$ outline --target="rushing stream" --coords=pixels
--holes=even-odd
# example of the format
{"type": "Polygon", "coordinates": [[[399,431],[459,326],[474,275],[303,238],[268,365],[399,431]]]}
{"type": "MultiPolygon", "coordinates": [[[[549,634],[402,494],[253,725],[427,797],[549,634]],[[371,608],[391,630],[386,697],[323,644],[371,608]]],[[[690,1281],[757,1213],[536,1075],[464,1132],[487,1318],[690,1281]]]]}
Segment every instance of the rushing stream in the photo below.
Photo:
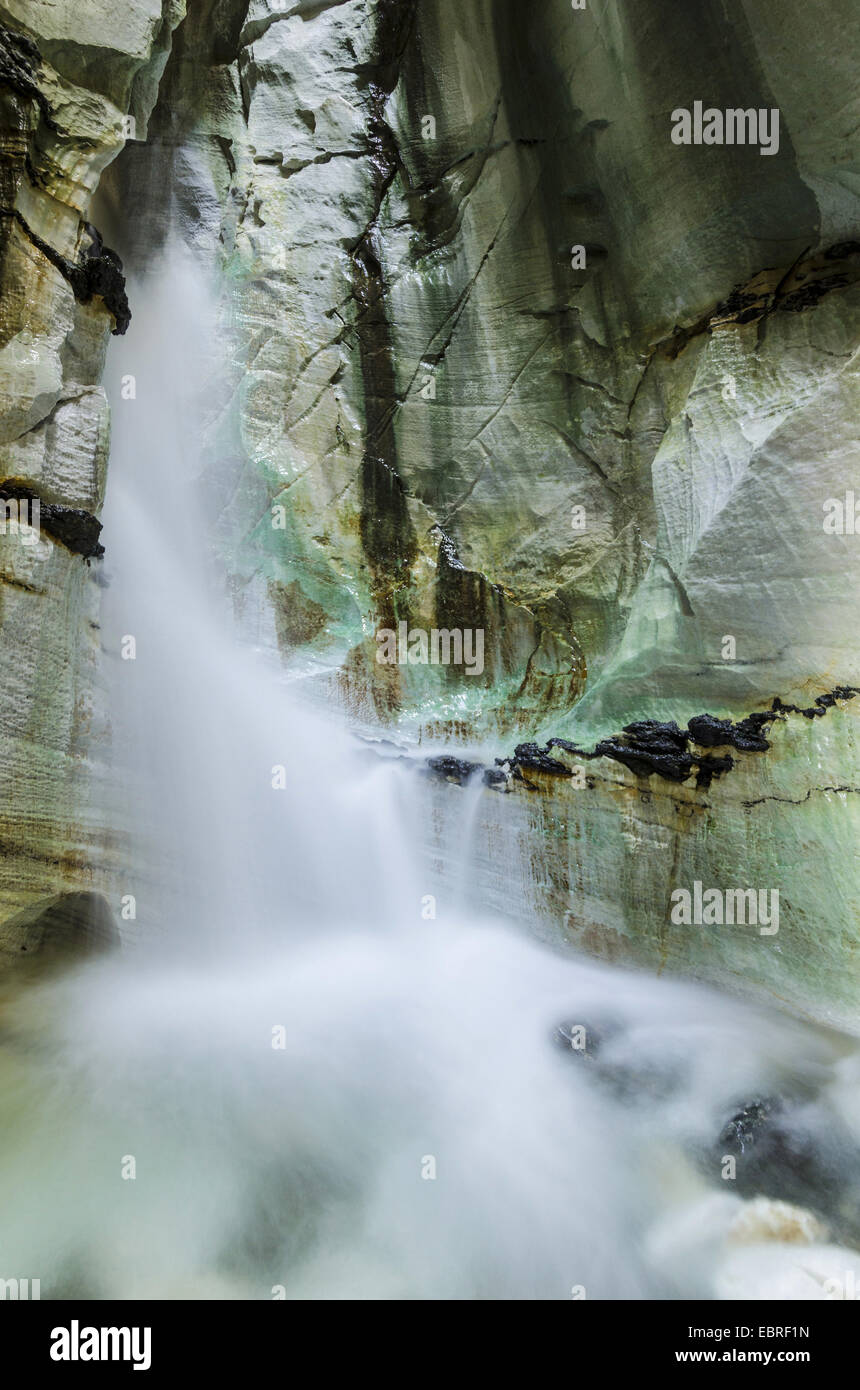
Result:
{"type": "Polygon", "coordinates": [[[765,1247],[724,1244],[751,1189],[722,1179],[723,1127],[746,1106],[749,1125],[777,1096],[785,1108],[781,1149],[790,1197],[804,1197],[804,1173],[835,1229],[808,1247],[809,1289],[823,1288],[823,1247],[853,1239],[858,1059],[854,1044],[697,987],[589,964],[509,923],[481,916],[470,891],[470,838],[481,790],[446,788],[448,872],[436,873],[427,844],[431,788],[415,756],[380,758],[288,683],[267,651],[234,623],[208,528],[198,440],[221,403],[213,389],[207,296],[176,247],[163,271],[133,296],[140,309],[112,361],[113,446],[106,530],[105,661],[112,687],[118,818],[128,827],[129,863],[117,867],[116,902],[135,897],[122,952],[5,1002],[2,1054],[3,1265],[42,1282],[42,1297],[539,1298],[717,1297],[752,1291],[777,1266],[765,1247]],[[137,395],[123,401],[120,379],[133,370],[137,395]]]}

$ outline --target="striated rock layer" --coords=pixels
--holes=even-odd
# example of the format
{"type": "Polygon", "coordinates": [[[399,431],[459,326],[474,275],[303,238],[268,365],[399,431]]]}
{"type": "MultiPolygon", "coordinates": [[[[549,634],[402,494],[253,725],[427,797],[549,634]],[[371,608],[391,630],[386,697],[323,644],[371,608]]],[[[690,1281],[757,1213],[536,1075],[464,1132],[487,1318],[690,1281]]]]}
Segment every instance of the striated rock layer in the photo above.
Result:
{"type": "Polygon", "coordinates": [[[88,0],[73,4],[12,0],[0,6],[0,521],[0,968],[36,950],[59,950],[65,938],[82,946],[111,936],[107,890],[118,837],[105,822],[106,717],[100,672],[99,603],[100,511],[104,495],[109,430],[107,401],[100,385],[108,336],[126,331],[130,317],[121,262],[89,220],[91,200],[103,170],[132,135],[143,137],[173,29],[184,11],[178,0],[133,0],[120,6],[88,0]]]}
{"type": "MultiPolygon", "coordinates": [[[[545,755],[563,771],[508,762],[483,793],[484,836],[522,851],[535,886],[533,907],[590,951],[737,984],[854,1027],[858,1000],[855,701],[826,697],[859,684],[854,613],[860,543],[854,533],[860,279],[856,53],[860,20],[848,1],[715,0],[684,9],[666,0],[521,3],[516,0],[350,0],[340,3],[193,0],[165,61],[168,32],[179,16],[86,10],[92,37],[55,33],[62,7],[27,6],[44,65],[34,95],[31,56],[15,49],[4,68],[10,100],[28,111],[28,148],[50,148],[65,110],[91,122],[97,147],[51,159],[89,190],[109,157],[104,109],[149,111],[164,67],[146,144],[130,143],[103,176],[99,220],[135,271],[151,265],[173,221],[218,271],[225,362],[220,412],[209,433],[211,503],[243,623],[366,725],[394,727],[405,739],[455,737],[505,756],[524,740],[574,745],[545,755]],[[779,893],[779,931],[671,922],[671,892],[694,886],[779,893]],[[778,145],[673,144],[673,111],[703,107],[779,112],[778,145]],[[378,632],[481,631],[483,667],[378,662],[378,632]],[[724,730],[773,711],[764,749],[742,747],[724,730]],[[669,732],[707,714],[694,746],[669,732]],[[583,750],[584,781],[568,773],[583,750]]],[[[85,419],[103,454],[95,361],[108,321],[123,321],[112,261],[84,228],[85,198],[51,194],[52,224],[23,153],[19,216],[6,219],[17,253],[40,266],[43,354],[34,365],[26,332],[11,337],[16,437],[31,441],[5,472],[63,504],[97,511],[104,469],[78,490],[85,419]],[[65,260],[45,257],[24,224],[65,260]]],[[[52,597],[94,591],[84,562],[53,543],[52,597]]],[[[37,748],[48,735],[47,696],[21,695],[37,748]]],[[[66,615],[67,681],[89,647],[66,615]]],[[[83,795],[74,781],[65,815],[79,825],[83,795]]],[[[487,892],[500,863],[487,851],[487,892]]],[[[17,810],[8,834],[26,841],[17,810]]]]}

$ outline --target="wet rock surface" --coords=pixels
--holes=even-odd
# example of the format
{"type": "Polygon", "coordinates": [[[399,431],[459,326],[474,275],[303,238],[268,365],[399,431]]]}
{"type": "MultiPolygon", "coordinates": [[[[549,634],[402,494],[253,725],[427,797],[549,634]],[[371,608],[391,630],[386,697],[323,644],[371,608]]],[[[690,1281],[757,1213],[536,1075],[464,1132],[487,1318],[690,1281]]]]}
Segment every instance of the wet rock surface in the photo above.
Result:
{"type": "Polygon", "coordinates": [[[732,1190],[745,1197],[766,1196],[798,1205],[818,1214],[835,1232],[840,1240],[857,1245],[860,1237],[860,1147],[847,1130],[819,1099],[793,1100],[771,1096],[749,1101],[728,1118],[706,1161],[711,1172],[717,1171],[728,1155],[736,1161],[732,1190]]]}
{"type": "Polygon", "coordinates": [[[121,260],[95,228],[91,201],[106,168],[132,140],[142,142],[173,32],[185,9],[181,0],[128,0],[128,4],[38,4],[9,0],[0,17],[0,483],[0,502],[40,501],[41,545],[8,524],[0,534],[0,823],[0,922],[59,895],[105,889],[117,833],[105,825],[108,732],[100,651],[98,566],[88,564],[103,553],[100,535],[109,443],[109,410],[101,382],[108,336],[126,332],[130,314],[121,260]]]}
{"type": "Polygon", "coordinates": [[[565,739],[551,738],[543,748],[535,742],[518,745],[511,758],[497,760],[512,776],[522,775],[524,769],[561,777],[571,777],[571,765],[551,756],[553,749],[563,750],[574,759],[592,760],[605,757],[622,764],[639,777],[648,778],[655,775],[671,782],[685,782],[696,770],[698,786],[707,789],[715,778],[731,771],[736,761],[727,753],[719,757],[699,753],[697,749],[732,748],[745,753],[764,753],[771,747],[764,732],[776,721],[790,714],[799,714],[809,719],[822,717],[839,702],[853,699],[860,691],[853,687],[837,686],[833,691],[817,697],[814,706],[804,708],[787,704],[777,697],[768,711],[755,712],[736,722],[706,714],[692,717],[684,730],[674,721],[640,720],[626,725],[619,736],[600,740],[590,752],[565,739]]]}
{"type": "MultiPolygon", "coordinates": [[[[821,449],[815,422],[826,397],[831,433],[848,434],[860,254],[855,199],[847,195],[840,122],[853,80],[796,2],[791,17],[809,55],[810,73],[787,75],[773,7],[743,21],[743,45],[718,4],[707,4],[697,26],[649,0],[640,22],[612,3],[605,19],[555,0],[525,16],[513,0],[457,8],[443,0],[389,6],[363,3],[277,14],[232,4],[214,29],[206,6],[193,6],[165,72],[149,149],[132,151],[107,177],[133,217],[168,169],[191,237],[210,241],[226,270],[224,309],[251,361],[239,408],[258,479],[248,520],[278,502],[289,512],[289,546],[257,529],[239,568],[303,591],[298,604],[327,615],[286,658],[319,661],[320,681],[359,717],[437,736],[571,737],[579,701],[602,729],[678,717],[666,704],[702,709],[702,690],[735,721],[771,689],[792,690],[853,666],[842,632],[839,559],[820,530],[821,501],[840,486],[840,447],[821,449]],[[781,145],[774,159],[730,148],[679,152],[659,126],[688,85],[717,83],[731,106],[740,80],[768,106],[783,98],[781,145]],[[489,676],[477,680],[454,668],[387,668],[374,661],[373,630],[403,616],[415,625],[485,629],[489,676]],[[621,80],[645,26],[661,58],[638,88],[621,80]],[[798,523],[782,533],[766,517],[775,488],[798,523]],[[736,664],[720,660],[721,634],[736,633],[736,664]],[[820,499],[808,489],[810,456],[819,458],[820,499]],[[576,95],[563,74],[581,73],[576,95]],[[830,172],[811,180],[820,157],[830,172]]],[[[612,749],[684,777],[675,749],[623,738],[612,749]]],[[[712,763],[703,785],[726,770],[712,763]]]]}
{"type": "Polygon", "coordinates": [[[45,965],[68,964],[117,949],[120,944],[120,934],[109,905],[101,894],[83,891],[61,894],[38,902],[6,919],[0,926],[0,959],[4,964],[40,968],[45,965]]]}
{"type": "Polygon", "coordinates": [[[482,770],[481,764],[473,762],[450,755],[438,755],[428,759],[426,765],[430,772],[446,780],[459,785],[466,785],[475,773],[482,770]]]}
{"type": "Polygon", "coordinates": [[[78,300],[86,305],[96,296],[101,298],[114,320],[113,334],[120,335],[125,333],[131,321],[131,313],[126,293],[122,262],[116,252],[105,246],[99,233],[91,224],[86,224],[86,231],[90,239],[90,244],[79,261],[68,269],[67,274],[78,300]]]}
{"type": "Polygon", "coordinates": [[[90,224],[85,224],[84,231],[89,239],[87,246],[78,260],[69,260],[35,232],[22,215],[15,210],[0,209],[0,216],[13,217],[31,243],[59,272],[71,287],[78,303],[89,304],[97,295],[115,320],[111,332],[117,336],[125,333],[131,320],[131,313],[126,293],[122,262],[115,252],[105,247],[99,234],[90,224]]]}
{"type": "Polygon", "coordinates": [[[41,529],[72,552],[88,560],[102,558],[105,548],[98,539],[102,529],[101,522],[85,510],[42,501],[35,491],[21,484],[10,482],[0,483],[0,500],[33,501],[39,500],[39,516],[41,529]]]}

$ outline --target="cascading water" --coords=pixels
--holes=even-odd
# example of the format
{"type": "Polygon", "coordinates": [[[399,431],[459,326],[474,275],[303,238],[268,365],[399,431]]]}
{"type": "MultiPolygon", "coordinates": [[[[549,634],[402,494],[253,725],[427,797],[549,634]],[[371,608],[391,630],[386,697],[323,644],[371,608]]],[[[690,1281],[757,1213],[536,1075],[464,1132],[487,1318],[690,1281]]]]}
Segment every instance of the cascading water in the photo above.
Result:
{"type": "MultiPolygon", "coordinates": [[[[859,1064],[853,1045],[692,987],[584,964],[500,921],[483,920],[469,901],[468,827],[483,791],[450,788],[447,805],[459,857],[447,876],[435,877],[423,842],[431,790],[409,759],[375,759],[332,718],[313,710],[233,625],[203,519],[198,443],[207,417],[221,405],[211,386],[207,295],[184,251],[172,246],[160,270],[133,297],[140,309],[114,366],[114,439],[106,535],[110,550],[104,645],[114,691],[114,742],[121,815],[129,828],[130,860],[118,873],[117,893],[138,903],[122,953],[27,993],[4,1014],[1,1218],[5,1264],[42,1280],[42,1297],[435,1298],[707,1297],[754,1290],[768,1255],[726,1273],[723,1240],[742,1205],[720,1173],[719,1129],[738,1106],[759,1097],[791,1096],[797,1133],[860,1130],[850,1084],[859,1064]],[[118,379],[133,359],[137,398],[123,403],[118,379]],[[436,917],[421,912],[429,896],[438,900],[436,917]]],[[[823,1296],[821,1242],[805,1251],[808,1296],[823,1296]]],[[[825,1156],[835,1193],[844,1187],[848,1138],[825,1156]]]]}

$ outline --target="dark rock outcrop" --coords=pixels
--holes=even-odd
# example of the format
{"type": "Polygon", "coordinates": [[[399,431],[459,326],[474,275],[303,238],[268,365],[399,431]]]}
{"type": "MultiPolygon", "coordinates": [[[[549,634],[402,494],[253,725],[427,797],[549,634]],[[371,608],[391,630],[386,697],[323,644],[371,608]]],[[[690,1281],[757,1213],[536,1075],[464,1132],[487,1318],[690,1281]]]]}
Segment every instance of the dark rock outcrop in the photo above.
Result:
{"type": "MultiPolygon", "coordinates": [[[[39,500],[41,529],[72,552],[88,560],[100,558],[104,553],[104,547],[98,540],[103,526],[98,519],[85,510],[39,500]]],[[[7,481],[0,485],[0,500],[35,501],[39,495],[27,485],[7,481]]]]}

